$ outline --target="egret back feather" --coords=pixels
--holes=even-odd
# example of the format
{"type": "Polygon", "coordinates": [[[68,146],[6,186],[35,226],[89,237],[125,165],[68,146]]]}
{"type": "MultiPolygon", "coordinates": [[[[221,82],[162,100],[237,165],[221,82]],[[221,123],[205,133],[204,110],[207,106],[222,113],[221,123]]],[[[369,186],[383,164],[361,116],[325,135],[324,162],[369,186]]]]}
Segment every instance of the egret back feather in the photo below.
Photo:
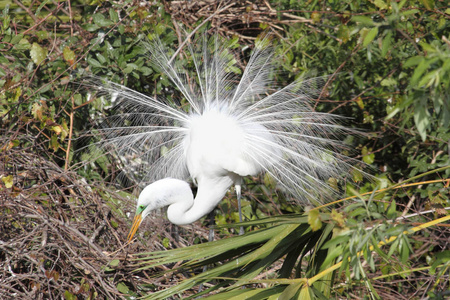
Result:
{"type": "Polygon", "coordinates": [[[106,127],[99,129],[104,137],[99,143],[102,147],[116,151],[118,155],[141,166],[141,181],[143,185],[167,177],[186,180],[191,176],[195,181],[203,170],[198,170],[198,161],[207,162],[209,169],[212,165],[240,176],[255,175],[261,172],[269,173],[283,189],[291,194],[302,203],[313,201],[318,203],[328,200],[335,191],[328,183],[328,179],[344,180],[356,162],[340,153],[347,148],[341,141],[342,134],[355,134],[354,130],[338,125],[342,118],[338,116],[314,111],[314,101],[325,81],[325,76],[302,81],[298,80],[273,92],[271,75],[274,68],[275,57],[267,39],[257,43],[241,77],[230,71],[234,58],[230,50],[220,44],[218,37],[213,37],[209,41],[205,38],[199,43],[190,43],[186,51],[191,57],[195,78],[188,77],[190,73],[180,61],[170,59],[169,51],[158,38],[146,44],[156,69],[169,79],[190,105],[188,111],[168,101],[145,95],[116,83],[106,82],[100,89],[117,97],[117,103],[125,113],[108,117],[106,127]]]}

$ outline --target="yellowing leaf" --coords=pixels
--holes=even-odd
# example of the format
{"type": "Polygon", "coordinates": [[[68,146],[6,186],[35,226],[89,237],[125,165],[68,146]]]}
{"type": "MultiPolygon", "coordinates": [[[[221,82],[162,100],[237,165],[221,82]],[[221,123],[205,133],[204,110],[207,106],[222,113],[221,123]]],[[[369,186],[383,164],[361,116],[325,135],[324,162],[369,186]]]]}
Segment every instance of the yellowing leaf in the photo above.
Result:
{"type": "Polygon", "coordinates": [[[4,183],[6,188],[11,188],[13,185],[13,176],[11,175],[7,176],[1,178],[3,182],[4,183]]]}
{"type": "Polygon", "coordinates": [[[34,118],[39,120],[42,121],[43,119],[43,115],[47,107],[45,105],[37,102],[32,105],[32,114],[34,118]]]}
{"type": "Polygon", "coordinates": [[[311,20],[312,18],[313,23],[319,23],[321,19],[321,14],[317,12],[313,12],[311,15],[311,20]]]}
{"type": "Polygon", "coordinates": [[[356,101],[356,102],[361,109],[364,109],[365,106],[363,101],[361,97],[358,97],[356,101]]]}
{"type": "Polygon", "coordinates": [[[307,212],[308,218],[308,223],[313,231],[317,231],[318,230],[322,227],[322,223],[321,221],[319,212],[316,210],[311,210],[307,212]]]}
{"type": "Polygon", "coordinates": [[[335,221],[340,228],[345,227],[345,219],[343,215],[335,210],[336,209],[333,209],[330,215],[332,217],[333,221],[335,221]]]}
{"type": "Polygon", "coordinates": [[[349,27],[343,24],[342,24],[338,27],[337,36],[344,44],[350,40],[350,31],[349,27]]]}
{"type": "Polygon", "coordinates": [[[66,46],[63,50],[63,56],[66,61],[71,65],[73,65],[75,63],[75,59],[76,57],[74,51],[73,51],[68,47],[66,46]]]}
{"type": "Polygon", "coordinates": [[[422,4],[424,5],[426,9],[430,10],[434,9],[435,5],[435,1],[433,0],[421,0],[422,4]]]}
{"type": "Polygon", "coordinates": [[[60,137],[61,141],[65,141],[64,140],[67,136],[69,134],[69,130],[67,124],[65,120],[63,120],[62,125],[62,132],[60,137]]]}
{"type": "Polygon", "coordinates": [[[35,43],[34,42],[31,48],[30,53],[30,54],[32,61],[36,64],[40,64],[46,58],[48,54],[48,50],[44,48],[42,48],[39,44],[35,43]]]}
{"type": "Polygon", "coordinates": [[[18,102],[19,98],[22,94],[22,90],[21,87],[18,87],[16,90],[16,92],[13,99],[13,102],[18,102]]]}
{"type": "Polygon", "coordinates": [[[54,134],[52,134],[52,135],[49,148],[53,149],[53,151],[57,151],[59,147],[59,144],[57,136],[54,134]]]}
{"type": "Polygon", "coordinates": [[[52,130],[58,135],[62,132],[62,127],[59,125],[55,126],[52,126],[52,130]]]}
{"type": "Polygon", "coordinates": [[[308,300],[312,299],[310,293],[309,286],[305,284],[302,288],[299,295],[298,299],[304,300],[308,300]]]}
{"type": "Polygon", "coordinates": [[[337,191],[339,190],[338,181],[335,177],[331,177],[327,179],[329,180],[327,181],[329,186],[333,188],[333,189],[337,191]]]}

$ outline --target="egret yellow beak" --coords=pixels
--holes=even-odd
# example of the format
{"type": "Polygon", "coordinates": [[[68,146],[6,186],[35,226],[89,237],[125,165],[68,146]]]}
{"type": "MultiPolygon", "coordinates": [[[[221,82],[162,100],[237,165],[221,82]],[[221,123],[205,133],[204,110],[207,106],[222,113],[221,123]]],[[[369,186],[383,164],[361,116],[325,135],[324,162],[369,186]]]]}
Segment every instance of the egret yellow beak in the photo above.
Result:
{"type": "Polygon", "coordinates": [[[133,221],[133,224],[127,238],[127,242],[130,243],[137,230],[139,226],[142,221],[142,212],[137,214],[136,214],[133,221]]]}

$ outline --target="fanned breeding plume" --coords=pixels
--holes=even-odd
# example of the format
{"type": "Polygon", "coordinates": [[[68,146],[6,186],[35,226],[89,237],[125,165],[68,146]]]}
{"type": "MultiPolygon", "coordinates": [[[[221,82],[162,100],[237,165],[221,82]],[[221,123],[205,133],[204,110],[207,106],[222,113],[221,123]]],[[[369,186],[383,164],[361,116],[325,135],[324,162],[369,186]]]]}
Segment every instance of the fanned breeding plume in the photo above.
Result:
{"type": "MultiPolygon", "coordinates": [[[[172,50],[166,48],[158,38],[146,44],[155,69],[170,80],[180,95],[178,103],[146,95],[111,82],[102,83],[97,89],[112,95],[123,112],[105,119],[106,126],[99,129],[102,139],[99,143],[103,148],[114,150],[118,155],[141,167],[133,171],[139,174],[141,182],[145,185],[167,177],[182,180],[192,179],[199,187],[197,196],[187,209],[192,209],[202,196],[211,200],[201,214],[206,214],[214,208],[232,184],[240,186],[242,177],[268,172],[276,181],[278,186],[303,204],[309,203],[318,204],[330,199],[335,192],[335,185],[329,183],[344,181],[357,162],[341,154],[346,148],[340,137],[357,132],[337,124],[341,118],[335,115],[313,111],[314,101],[324,85],[326,77],[313,78],[302,81],[298,80],[277,90],[272,84],[275,56],[268,37],[257,42],[249,60],[241,75],[236,75],[235,59],[230,49],[224,46],[217,36],[210,39],[200,38],[200,42],[188,43],[182,54],[192,62],[188,69],[182,65],[186,60],[171,59],[172,50]]],[[[172,204],[176,201],[153,200],[159,203],[149,205],[150,200],[142,200],[145,189],[140,196],[137,214],[141,214],[148,206],[152,208],[172,204]]],[[[155,185],[152,194],[159,193],[164,187],[155,185]]],[[[176,189],[176,184],[171,181],[167,183],[167,189],[176,189]]],[[[189,220],[181,222],[178,215],[178,223],[185,223],[189,220]]],[[[98,83],[90,81],[91,86],[98,83]]],[[[172,195],[164,195],[164,199],[172,195]]]]}

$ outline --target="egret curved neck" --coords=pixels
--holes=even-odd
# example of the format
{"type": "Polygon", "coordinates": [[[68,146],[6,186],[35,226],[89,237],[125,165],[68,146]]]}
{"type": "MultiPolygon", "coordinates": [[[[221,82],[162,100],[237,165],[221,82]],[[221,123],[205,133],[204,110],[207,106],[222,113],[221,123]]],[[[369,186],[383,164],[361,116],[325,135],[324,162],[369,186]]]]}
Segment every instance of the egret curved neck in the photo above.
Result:
{"type": "Polygon", "coordinates": [[[207,214],[212,211],[223,198],[229,188],[233,184],[233,180],[229,176],[210,178],[198,178],[198,189],[197,194],[193,202],[184,200],[175,202],[168,207],[167,215],[169,220],[173,223],[179,225],[184,225],[192,223],[196,221],[207,214]]]}

